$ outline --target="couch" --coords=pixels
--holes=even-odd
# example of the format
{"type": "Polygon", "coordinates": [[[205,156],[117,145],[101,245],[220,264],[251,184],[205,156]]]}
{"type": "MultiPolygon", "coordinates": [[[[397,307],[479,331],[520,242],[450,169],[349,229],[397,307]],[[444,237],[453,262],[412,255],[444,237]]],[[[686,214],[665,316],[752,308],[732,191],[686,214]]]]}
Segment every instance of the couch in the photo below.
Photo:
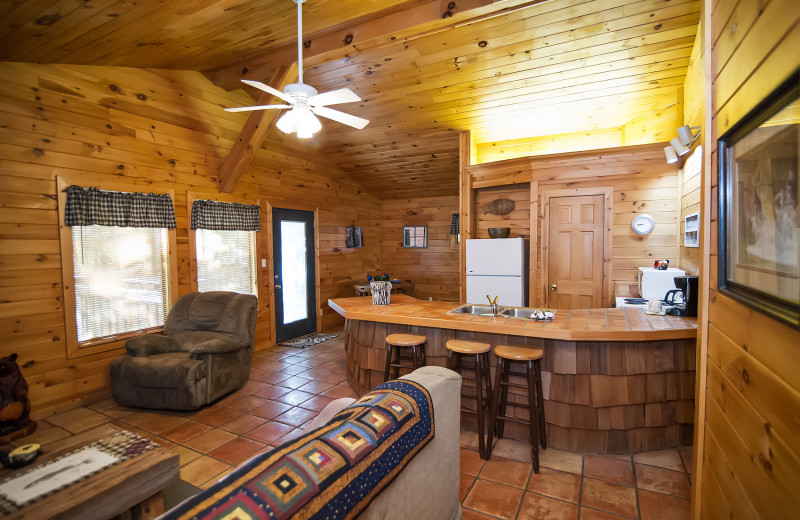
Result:
{"type": "MultiPolygon", "coordinates": [[[[460,430],[460,409],[461,375],[438,366],[425,366],[401,378],[421,385],[429,394],[433,412],[434,435],[357,517],[361,520],[407,519],[442,520],[458,520],[462,517],[459,500],[460,430]]],[[[221,504],[213,507],[212,517],[198,515],[202,518],[216,518],[227,513],[225,509],[241,503],[246,510],[247,499],[238,483],[245,474],[257,487],[278,481],[270,477],[265,481],[263,475],[272,475],[269,471],[262,473],[267,466],[259,466],[253,463],[270,459],[271,454],[263,454],[252,459],[207,490],[165,513],[164,518],[171,520],[194,518],[200,504],[221,504]]],[[[310,425],[309,433],[324,431],[333,417],[353,403],[354,399],[338,399],[328,405],[310,425]]],[[[316,442],[313,438],[309,444],[304,441],[296,446],[313,446],[316,442]]],[[[302,452],[307,449],[303,447],[294,453],[302,452]]],[[[335,419],[330,425],[339,424],[335,419]]],[[[283,466],[280,458],[277,466],[283,466]]]]}
{"type": "Polygon", "coordinates": [[[214,401],[243,385],[249,376],[255,338],[257,300],[255,296],[221,291],[200,293],[193,292],[179,298],[167,316],[163,335],[148,334],[126,341],[126,354],[113,360],[111,367],[112,396],[119,404],[144,408],[184,410],[195,409],[214,401]]]}

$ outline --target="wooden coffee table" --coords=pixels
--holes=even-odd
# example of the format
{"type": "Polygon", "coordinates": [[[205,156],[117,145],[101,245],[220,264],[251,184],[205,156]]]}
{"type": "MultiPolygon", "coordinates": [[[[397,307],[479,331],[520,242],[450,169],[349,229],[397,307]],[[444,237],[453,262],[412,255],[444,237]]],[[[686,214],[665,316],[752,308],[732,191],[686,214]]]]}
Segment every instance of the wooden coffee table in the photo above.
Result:
{"type": "MultiPolygon", "coordinates": [[[[155,518],[164,512],[164,507],[162,491],[169,484],[179,479],[179,454],[158,446],[128,460],[110,467],[87,479],[59,491],[2,519],[33,518],[42,519],[54,517],[107,520],[129,509],[134,520],[155,518]]],[[[27,470],[124,430],[113,425],[107,424],[76,435],[45,445],[42,454],[34,464],[17,470],[0,469],[0,482],[19,472],[27,470]]]]}

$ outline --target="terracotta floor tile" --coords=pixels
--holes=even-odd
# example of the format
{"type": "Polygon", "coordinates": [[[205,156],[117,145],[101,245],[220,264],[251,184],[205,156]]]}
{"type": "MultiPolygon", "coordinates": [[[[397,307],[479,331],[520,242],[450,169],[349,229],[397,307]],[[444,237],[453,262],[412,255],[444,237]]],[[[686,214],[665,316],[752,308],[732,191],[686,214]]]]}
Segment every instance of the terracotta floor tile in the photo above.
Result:
{"type": "Polygon", "coordinates": [[[296,365],[288,364],[284,364],[283,368],[277,369],[282,373],[288,376],[294,376],[302,373],[306,371],[306,367],[296,365]]]}
{"type": "Polygon", "coordinates": [[[275,422],[267,422],[267,423],[252,430],[246,433],[245,436],[260,442],[274,446],[277,446],[276,441],[293,430],[291,426],[275,422]]]}
{"type": "Polygon", "coordinates": [[[477,476],[483,465],[484,461],[480,457],[479,452],[465,449],[460,449],[460,472],[473,476],[477,476]]]}
{"type": "Polygon", "coordinates": [[[264,443],[259,442],[243,437],[236,437],[231,441],[208,453],[208,455],[215,458],[232,465],[236,465],[250,458],[255,453],[264,447],[264,443]]]}
{"type": "Polygon", "coordinates": [[[581,475],[582,470],[583,458],[581,455],[563,451],[552,448],[539,451],[540,466],[581,475]]]}
{"type": "Polygon", "coordinates": [[[199,458],[203,455],[180,445],[175,446],[171,449],[179,454],[179,460],[180,468],[199,458]]]}
{"type": "Polygon", "coordinates": [[[605,456],[624,461],[629,462],[631,461],[632,457],[630,454],[605,454],[605,456]]]}
{"type": "Polygon", "coordinates": [[[298,407],[295,407],[275,417],[273,420],[282,423],[297,427],[301,426],[318,415],[318,412],[298,407]]]}
{"type": "Polygon", "coordinates": [[[636,517],[638,514],[635,489],[608,482],[589,478],[584,478],[581,500],[581,505],[616,514],[632,517],[636,517]]]}
{"type": "Polygon", "coordinates": [[[193,416],[193,420],[207,424],[215,427],[234,419],[242,414],[242,412],[226,407],[215,407],[203,410],[193,416]]]}
{"type": "Polygon", "coordinates": [[[531,463],[532,457],[530,444],[507,438],[496,440],[492,453],[492,457],[497,456],[515,460],[522,462],[531,463]]]}
{"type": "Polygon", "coordinates": [[[472,509],[507,520],[511,520],[515,518],[523,494],[523,490],[479,479],[477,479],[464,502],[464,505],[472,509]]]}
{"type": "Polygon", "coordinates": [[[203,453],[207,453],[237,437],[235,435],[227,431],[216,429],[212,429],[189,440],[183,443],[184,446],[196,451],[203,453]]]}
{"type": "Polygon", "coordinates": [[[338,398],[349,397],[354,396],[354,392],[349,387],[337,386],[333,386],[320,394],[329,397],[338,398]]]}
{"type": "Polygon", "coordinates": [[[239,393],[235,393],[224,400],[224,405],[230,408],[244,412],[248,412],[259,406],[260,406],[268,402],[268,399],[258,396],[239,393]]]}
{"type": "Polygon", "coordinates": [[[304,402],[315,396],[314,394],[309,393],[298,390],[294,390],[274,399],[276,401],[295,406],[299,405],[304,402]]]}
{"type": "Polygon", "coordinates": [[[214,484],[221,480],[232,472],[237,468],[234,467],[230,467],[227,469],[203,483],[198,486],[196,486],[203,490],[207,489],[214,484]]]}
{"type": "Polygon", "coordinates": [[[106,409],[102,411],[103,414],[110,417],[118,419],[122,418],[135,412],[137,410],[124,406],[119,405],[111,408],[106,409]]]}
{"type": "Polygon", "coordinates": [[[180,475],[181,479],[195,486],[199,486],[230,468],[228,464],[207,456],[203,456],[188,464],[180,469],[180,475]]]}
{"type": "Polygon", "coordinates": [[[684,471],[684,467],[679,452],[676,450],[661,450],[659,451],[653,451],[634,454],[633,458],[635,463],[656,466],[677,471],[684,471]]]}
{"type": "Polygon", "coordinates": [[[241,435],[265,423],[268,420],[258,416],[249,414],[243,414],[243,415],[219,426],[219,428],[236,434],[241,435]]]}
{"type": "Polygon", "coordinates": [[[245,394],[254,395],[261,391],[265,390],[271,386],[270,384],[255,380],[250,379],[240,389],[237,393],[245,394]]]}
{"type": "Polygon", "coordinates": [[[683,498],[690,498],[690,487],[688,478],[685,472],[679,472],[661,468],[639,464],[636,464],[636,470],[637,486],[641,489],[673,495],[683,498]]]}
{"type": "Polygon", "coordinates": [[[181,444],[211,429],[211,427],[205,424],[193,421],[187,421],[175,427],[160,434],[165,438],[177,443],[181,444]]]}
{"type": "Polygon", "coordinates": [[[307,432],[299,428],[295,428],[275,441],[275,445],[278,446],[295,439],[303,435],[307,432]]]}
{"type": "Polygon", "coordinates": [[[460,474],[459,495],[459,502],[463,502],[470,488],[475,481],[475,477],[462,473],[460,474]]]}
{"type": "Polygon", "coordinates": [[[680,454],[686,470],[690,475],[694,473],[694,469],[693,452],[691,451],[681,451],[680,454]]]}
{"type": "Polygon", "coordinates": [[[282,380],[276,384],[287,388],[296,389],[312,381],[313,380],[303,377],[295,376],[291,376],[282,380]]]}
{"type": "Polygon", "coordinates": [[[110,422],[113,418],[100,413],[94,413],[92,414],[81,418],[75,421],[63,424],[61,427],[72,433],[76,434],[104,424],[110,422]]]}
{"type": "Polygon", "coordinates": [[[620,520],[624,518],[620,516],[607,513],[583,507],[581,507],[580,512],[580,516],[581,520],[620,520]]]}
{"type": "Polygon", "coordinates": [[[692,444],[687,444],[689,445],[683,445],[678,447],[677,449],[680,451],[684,451],[689,452],[693,451],[694,447],[692,444]]]}
{"type": "Polygon", "coordinates": [[[589,477],[600,479],[630,486],[635,485],[632,462],[619,460],[615,458],[604,455],[587,454],[584,458],[584,468],[583,475],[589,477]]]}
{"type": "Polygon", "coordinates": [[[185,417],[170,415],[165,413],[145,412],[138,412],[122,417],[120,420],[126,423],[131,424],[146,431],[158,434],[174,428],[188,421],[185,417]]]}
{"type": "Polygon", "coordinates": [[[672,496],[662,494],[640,489],[639,492],[639,500],[641,515],[641,520],[687,520],[691,517],[690,510],[690,501],[672,496]]]}
{"type": "Polygon", "coordinates": [[[483,514],[466,508],[462,508],[462,520],[494,520],[494,517],[488,516],[483,514]]]}
{"type": "Polygon", "coordinates": [[[279,386],[270,386],[270,387],[260,391],[255,394],[259,397],[262,397],[268,399],[275,399],[293,390],[279,386]]]}
{"type": "Polygon", "coordinates": [[[266,419],[271,419],[291,409],[293,406],[286,404],[274,401],[270,401],[250,412],[250,413],[266,419]]]}
{"type": "Polygon", "coordinates": [[[69,424],[87,416],[95,415],[97,412],[85,407],[79,407],[74,409],[56,414],[49,417],[46,419],[53,425],[62,427],[66,424],[69,424]]]}
{"type": "Polygon", "coordinates": [[[303,408],[316,411],[317,412],[321,412],[327,405],[331,403],[335,399],[325,396],[317,395],[304,402],[300,406],[303,408]]]}
{"type": "Polygon", "coordinates": [[[105,410],[116,407],[117,405],[116,401],[112,398],[109,398],[102,400],[86,405],[86,407],[93,410],[98,412],[102,412],[105,410]]]}
{"type": "Polygon", "coordinates": [[[532,471],[532,466],[531,464],[504,458],[495,455],[490,461],[485,461],[479,474],[479,478],[496,482],[514,487],[523,488],[527,485],[529,477],[532,471]]]}
{"type": "Polygon", "coordinates": [[[526,493],[517,519],[520,520],[577,520],[578,516],[578,507],[579,506],[533,493],[526,493]]]}
{"type": "Polygon", "coordinates": [[[576,474],[554,470],[540,466],[540,473],[532,473],[527,489],[540,494],[577,504],[579,500],[581,480],[580,476],[576,474]]]}
{"type": "Polygon", "coordinates": [[[319,394],[335,385],[331,383],[319,381],[312,381],[305,384],[298,388],[298,390],[315,394],[319,394]]]}
{"type": "Polygon", "coordinates": [[[477,450],[479,449],[479,441],[477,432],[462,429],[460,433],[460,447],[468,449],[477,450]]]}

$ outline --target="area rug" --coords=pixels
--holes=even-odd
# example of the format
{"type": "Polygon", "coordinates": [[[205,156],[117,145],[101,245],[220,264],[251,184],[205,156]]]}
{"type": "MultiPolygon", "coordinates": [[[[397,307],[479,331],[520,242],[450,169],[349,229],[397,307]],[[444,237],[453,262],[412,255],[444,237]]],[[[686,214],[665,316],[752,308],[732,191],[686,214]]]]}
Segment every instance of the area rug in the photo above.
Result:
{"type": "Polygon", "coordinates": [[[337,337],[339,334],[329,334],[313,333],[279,343],[279,345],[300,348],[307,348],[329,340],[337,337]]]}

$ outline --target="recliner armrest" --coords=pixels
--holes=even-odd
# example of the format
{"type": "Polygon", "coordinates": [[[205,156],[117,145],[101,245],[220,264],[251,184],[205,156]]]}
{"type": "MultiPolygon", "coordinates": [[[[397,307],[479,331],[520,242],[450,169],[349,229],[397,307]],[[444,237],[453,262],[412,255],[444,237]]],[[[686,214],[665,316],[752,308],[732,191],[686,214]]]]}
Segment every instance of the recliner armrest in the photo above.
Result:
{"type": "Polygon", "coordinates": [[[152,355],[177,351],[181,350],[178,344],[173,338],[166,336],[152,334],[148,334],[130,339],[125,344],[127,354],[136,357],[144,357],[152,355]]]}
{"type": "Polygon", "coordinates": [[[213,354],[221,354],[238,351],[238,350],[250,347],[247,343],[238,340],[221,338],[217,338],[202,343],[198,345],[190,351],[190,356],[193,360],[202,355],[213,354]]]}

